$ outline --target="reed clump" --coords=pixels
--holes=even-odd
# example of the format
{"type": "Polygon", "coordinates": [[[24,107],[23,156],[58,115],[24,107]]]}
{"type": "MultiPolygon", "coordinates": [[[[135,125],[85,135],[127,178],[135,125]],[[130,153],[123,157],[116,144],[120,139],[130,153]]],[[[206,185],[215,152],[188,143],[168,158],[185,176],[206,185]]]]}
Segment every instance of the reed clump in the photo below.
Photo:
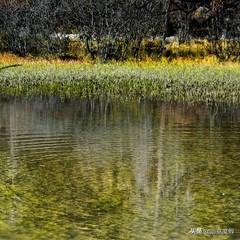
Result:
{"type": "Polygon", "coordinates": [[[58,96],[64,99],[69,98],[106,98],[137,99],[142,98],[155,99],[167,101],[200,102],[217,102],[240,103],[240,68],[238,63],[228,63],[222,64],[216,63],[212,60],[200,63],[190,60],[169,62],[165,59],[161,61],[157,62],[152,61],[115,63],[80,63],[76,62],[64,63],[65,62],[52,63],[42,62],[24,63],[22,67],[7,69],[0,71],[0,91],[2,95],[11,96],[32,96],[36,95],[53,96],[58,96]]]}

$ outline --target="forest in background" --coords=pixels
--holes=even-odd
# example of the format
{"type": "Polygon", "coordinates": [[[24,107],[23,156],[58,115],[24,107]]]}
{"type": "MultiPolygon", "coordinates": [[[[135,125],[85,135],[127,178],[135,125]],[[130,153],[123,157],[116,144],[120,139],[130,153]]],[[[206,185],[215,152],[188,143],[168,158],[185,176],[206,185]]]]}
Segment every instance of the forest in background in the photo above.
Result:
{"type": "MultiPolygon", "coordinates": [[[[240,0],[129,0],[32,0],[0,0],[0,51],[13,53],[21,56],[32,55],[46,56],[51,54],[59,57],[72,59],[87,56],[93,59],[98,58],[105,60],[113,59],[118,60],[123,60],[131,57],[140,58],[143,53],[149,56],[169,56],[174,55],[174,51],[169,47],[169,43],[188,44],[194,42],[198,44],[197,49],[205,48],[198,55],[213,54],[224,59],[234,56],[238,59],[240,51],[240,0]]],[[[191,55],[191,51],[187,50],[184,54],[191,55]]]]}

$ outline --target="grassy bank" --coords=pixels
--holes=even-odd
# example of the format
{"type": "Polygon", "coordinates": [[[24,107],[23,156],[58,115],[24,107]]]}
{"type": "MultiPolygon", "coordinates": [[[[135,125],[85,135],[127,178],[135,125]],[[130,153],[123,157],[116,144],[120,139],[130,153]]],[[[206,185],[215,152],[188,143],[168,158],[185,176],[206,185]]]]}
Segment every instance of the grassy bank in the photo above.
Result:
{"type": "Polygon", "coordinates": [[[33,61],[29,59],[10,58],[5,57],[0,58],[0,67],[15,63],[22,63],[22,66],[0,70],[0,91],[2,95],[9,96],[13,96],[54,95],[63,98],[68,98],[75,97],[79,98],[98,97],[106,97],[123,99],[136,98],[147,98],[171,101],[200,102],[213,102],[240,103],[240,63],[219,63],[215,60],[210,58],[198,60],[177,60],[169,62],[163,59],[161,61],[129,62],[120,63],[112,62],[107,64],[86,62],[82,63],[78,62],[69,62],[57,61],[51,62],[40,59],[33,61]]]}

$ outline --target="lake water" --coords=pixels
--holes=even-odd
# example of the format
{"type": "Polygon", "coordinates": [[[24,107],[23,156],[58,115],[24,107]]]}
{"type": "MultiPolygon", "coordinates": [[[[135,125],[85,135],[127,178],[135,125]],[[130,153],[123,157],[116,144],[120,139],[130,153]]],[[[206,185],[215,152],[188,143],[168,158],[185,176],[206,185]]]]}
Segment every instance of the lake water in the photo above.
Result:
{"type": "Polygon", "coordinates": [[[37,99],[0,100],[0,239],[33,240],[75,239],[84,240],[129,240],[145,240],[232,239],[240,239],[238,232],[240,228],[240,108],[216,106],[172,104],[157,102],[129,102],[125,103],[104,101],[73,101],[64,103],[55,99],[37,99]],[[218,229],[222,229],[222,234],[214,235],[206,234],[207,229],[213,233],[218,229]]]}

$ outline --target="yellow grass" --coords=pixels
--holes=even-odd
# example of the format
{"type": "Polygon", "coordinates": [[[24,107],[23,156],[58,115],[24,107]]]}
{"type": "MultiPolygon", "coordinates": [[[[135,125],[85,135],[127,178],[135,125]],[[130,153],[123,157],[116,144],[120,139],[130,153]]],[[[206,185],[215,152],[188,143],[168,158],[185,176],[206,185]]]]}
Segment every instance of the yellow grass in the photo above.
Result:
{"type": "MultiPolygon", "coordinates": [[[[122,62],[118,62],[113,60],[108,62],[113,64],[120,65],[139,65],[143,67],[152,67],[156,66],[160,64],[162,65],[166,64],[177,65],[194,65],[198,64],[203,65],[226,65],[239,66],[239,63],[234,62],[230,61],[220,62],[215,55],[211,55],[203,57],[181,57],[171,58],[163,57],[159,58],[149,57],[146,56],[139,60],[133,58],[129,58],[128,60],[122,62]]],[[[51,64],[56,65],[69,65],[90,64],[102,62],[99,59],[94,61],[87,57],[82,60],[63,60],[52,57],[45,58],[43,57],[34,57],[30,56],[22,57],[9,53],[2,53],[0,56],[0,65],[14,64],[35,65],[47,65],[51,64]]]]}

